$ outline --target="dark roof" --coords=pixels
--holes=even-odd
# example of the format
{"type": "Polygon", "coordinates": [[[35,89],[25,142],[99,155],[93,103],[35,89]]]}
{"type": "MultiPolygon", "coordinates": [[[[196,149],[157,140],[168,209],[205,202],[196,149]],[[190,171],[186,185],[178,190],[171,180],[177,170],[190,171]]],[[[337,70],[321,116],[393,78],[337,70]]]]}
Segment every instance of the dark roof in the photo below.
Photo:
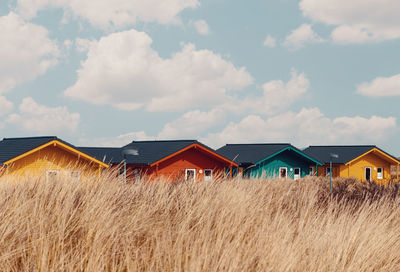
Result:
{"type": "Polygon", "coordinates": [[[286,149],[290,149],[293,150],[305,158],[319,163],[317,160],[310,156],[305,155],[304,153],[295,147],[288,143],[270,144],[263,143],[265,144],[228,144],[224,146],[217,150],[218,153],[241,165],[245,165],[254,164],[258,163],[286,149]]]}
{"type": "Polygon", "coordinates": [[[346,146],[340,145],[342,146],[311,146],[305,149],[304,152],[305,153],[316,158],[324,163],[329,163],[331,159],[331,154],[335,154],[339,156],[336,158],[332,157],[332,163],[341,164],[345,164],[350,161],[375,148],[379,149],[382,152],[396,160],[398,160],[389,154],[378,148],[374,145],[350,145],[346,146]]]}
{"type": "Polygon", "coordinates": [[[196,144],[200,145],[213,152],[216,152],[213,149],[195,140],[165,140],[163,141],[135,141],[121,148],[113,148],[91,147],[79,147],[79,150],[97,158],[99,160],[113,164],[119,164],[123,162],[124,158],[122,154],[124,149],[132,149],[137,151],[138,155],[126,155],[126,160],[128,164],[134,164],[149,165],[175,153],[191,145],[196,144]]]}
{"type": "Polygon", "coordinates": [[[122,153],[122,148],[104,147],[78,147],[78,150],[87,154],[95,158],[108,164],[117,164],[122,163],[124,159],[122,153]]]}
{"type": "Polygon", "coordinates": [[[54,140],[61,142],[73,148],[75,148],[74,146],[60,139],[55,136],[46,136],[42,137],[35,137],[13,138],[4,138],[0,143],[0,163],[8,162],[7,161],[19,156],[27,152],[43,145],[54,140]]]}

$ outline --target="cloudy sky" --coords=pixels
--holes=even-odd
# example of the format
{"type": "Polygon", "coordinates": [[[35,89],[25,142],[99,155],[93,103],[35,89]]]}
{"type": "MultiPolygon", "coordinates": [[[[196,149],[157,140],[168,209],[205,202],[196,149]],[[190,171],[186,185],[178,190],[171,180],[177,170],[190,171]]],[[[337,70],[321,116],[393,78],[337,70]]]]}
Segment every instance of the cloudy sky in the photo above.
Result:
{"type": "Polygon", "coordinates": [[[76,145],[123,145],[133,140],[154,139],[198,139],[214,148],[227,143],[254,142],[290,142],[300,147],[316,144],[376,144],[396,155],[400,155],[399,127],[400,111],[400,0],[251,0],[38,0],[2,0],[0,4],[0,133],[3,137],[47,135],[56,135],[76,145]]]}

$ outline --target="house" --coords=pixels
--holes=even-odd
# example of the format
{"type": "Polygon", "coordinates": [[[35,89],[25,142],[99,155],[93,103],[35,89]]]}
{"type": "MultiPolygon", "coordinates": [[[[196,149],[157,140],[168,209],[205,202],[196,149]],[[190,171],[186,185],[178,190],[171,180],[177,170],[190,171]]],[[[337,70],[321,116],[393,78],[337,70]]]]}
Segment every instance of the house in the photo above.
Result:
{"type": "Polygon", "coordinates": [[[109,164],[120,167],[126,161],[128,179],[136,179],[145,177],[151,180],[157,177],[164,177],[172,181],[181,180],[206,181],[210,181],[214,179],[218,176],[224,174],[225,168],[238,167],[236,163],[215,152],[214,150],[195,140],[171,140],[167,141],[135,141],[121,148],[81,147],[79,149],[109,164]]]}
{"type": "Polygon", "coordinates": [[[320,169],[317,176],[329,176],[332,171],[332,177],[346,177],[344,178],[354,177],[362,181],[374,181],[380,183],[385,183],[390,180],[394,179],[398,180],[398,172],[400,161],[396,158],[387,153],[374,145],[354,145],[350,146],[311,146],[305,149],[304,151],[307,155],[315,157],[324,164],[320,169]],[[395,167],[394,176],[390,172],[395,167]],[[329,167],[332,161],[332,169],[329,167]]]}
{"type": "Polygon", "coordinates": [[[232,175],[240,174],[246,177],[259,178],[286,178],[297,179],[302,178],[308,175],[314,175],[318,170],[318,166],[323,165],[319,161],[310,156],[305,154],[300,150],[288,143],[281,144],[228,144],[217,150],[218,153],[226,157],[239,164],[239,168],[233,170],[237,171],[232,175]]]}
{"type": "Polygon", "coordinates": [[[79,150],[72,145],[54,136],[47,137],[6,138],[0,142],[0,175],[7,175],[21,177],[27,175],[45,175],[47,179],[53,179],[65,175],[78,179],[84,178],[95,175],[99,176],[102,170],[109,167],[107,164],[79,150]]]}

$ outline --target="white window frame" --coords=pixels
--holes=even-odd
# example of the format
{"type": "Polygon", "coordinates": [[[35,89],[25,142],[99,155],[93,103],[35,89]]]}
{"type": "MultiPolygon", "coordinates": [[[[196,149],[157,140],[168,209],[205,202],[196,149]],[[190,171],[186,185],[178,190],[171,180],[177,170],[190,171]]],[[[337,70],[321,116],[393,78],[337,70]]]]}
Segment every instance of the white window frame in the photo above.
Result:
{"type": "Polygon", "coordinates": [[[331,174],[332,176],[332,168],[330,167],[326,167],[326,177],[330,177],[331,174]],[[329,172],[328,174],[328,170],[329,168],[329,172]]]}
{"type": "Polygon", "coordinates": [[[81,179],[81,171],[79,170],[72,170],[71,172],[70,170],[70,175],[71,179],[76,179],[78,181],[82,180],[81,179]],[[72,176],[75,174],[77,174],[77,177],[72,176]]]}
{"type": "Polygon", "coordinates": [[[280,167],[279,170],[279,178],[282,179],[280,178],[284,179],[287,179],[288,175],[288,168],[286,167],[280,167]],[[284,177],[281,176],[281,170],[284,169],[286,170],[285,174],[286,172],[286,176],[284,177]]]}
{"type": "Polygon", "coordinates": [[[46,182],[49,182],[50,178],[49,175],[54,173],[56,174],[56,178],[59,178],[60,174],[60,171],[58,170],[46,170],[46,182]]]}
{"type": "Polygon", "coordinates": [[[372,168],[370,167],[365,167],[364,172],[364,176],[366,181],[372,181],[372,168]],[[370,179],[368,180],[366,176],[367,176],[367,169],[369,169],[370,173],[370,179]]]}
{"type": "Polygon", "coordinates": [[[194,173],[193,180],[195,183],[196,179],[196,169],[195,169],[189,168],[191,169],[185,169],[185,180],[187,183],[188,179],[188,173],[189,171],[193,171],[194,173]]]}
{"type": "Polygon", "coordinates": [[[213,179],[213,170],[211,169],[205,169],[204,172],[204,181],[212,181],[213,179]],[[206,176],[206,171],[210,171],[210,176],[206,176]]]}
{"type": "Polygon", "coordinates": [[[294,180],[300,179],[301,177],[301,168],[299,167],[295,167],[293,170],[293,176],[294,180]],[[298,178],[296,178],[296,174],[294,173],[296,173],[296,169],[300,170],[299,171],[298,178]]]}
{"type": "Polygon", "coordinates": [[[310,166],[309,169],[309,174],[310,176],[314,176],[315,174],[315,167],[314,166],[310,166]]]}
{"type": "Polygon", "coordinates": [[[379,180],[383,179],[384,175],[384,169],[382,167],[378,167],[377,170],[377,179],[381,179],[379,180]],[[382,172],[379,172],[379,168],[381,171],[382,172]]]}

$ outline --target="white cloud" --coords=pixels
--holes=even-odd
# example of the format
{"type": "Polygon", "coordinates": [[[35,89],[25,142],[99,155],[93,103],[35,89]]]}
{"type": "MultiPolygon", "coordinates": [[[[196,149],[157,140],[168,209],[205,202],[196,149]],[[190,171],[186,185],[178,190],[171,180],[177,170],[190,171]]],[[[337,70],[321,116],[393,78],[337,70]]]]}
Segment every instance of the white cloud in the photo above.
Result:
{"type": "Polygon", "coordinates": [[[176,53],[170,58],[166,59],[162,58],[151,47],[152,40],[146,33],[132,30],[112,34],[90,43],[87,59],[82,62],[82,66],[78,71],[78,81],[64,92],[66,96],[97,104],[109,104],[122,109],[134,109],[143,106],[150,111],[182,110],[187,108],[204,106],[211,107],[226,101],[228,90],[239,90],[251,84],[253,80],[244,67],[236,68],[232,63],[225,60],[219,55],[207,50],[197,50],[193,44],[183,45],[182,51],[176,53]]]}
{"type": "Polygon", "coordinates": [[[48,38],[48,31],[43,27],[33,24],[24,22],[17,14],[11,12],[8,15],[0,17],[0,77],[0,94],[9,91],[18,84],[33,80],[37,77],[43,74],[52,66],[56,64],[59,53],[58,47],[56,43],[48,38]]]}
{"type": "Polygon", "coordinates": [[[313,21],[335,26],[336,27],[332,33],[332,40],[338,43],[353,43],[376,42],[387,40],[400,38],[400,18],[399,14],[400,6],[400,1],[396,0],[354,0],[350,1],[346,0],[301,0],[299,6],[305,16],[312,19],[313,21]]]}
{"type": "Polygon", "coordinates": [[[226,143],[276,142],[290,142],[298,146],[305,146],[313,144],[368,144],[380,142],[385,140],[391,136],[397,128],[396,118],[392,117],[386,118],[374,116],[367,118],[357,116],[353,117],[342,117],[331,119],[323,115],[318,108],[314,108],[308,109],[304,108],[298,113],[290,112],[265,119],[257,115],[249,115],[237,123],[230,122],[221,132],[210,134],[202,139],[205,143],[215,147],[219,147],[226,143]]]}
{"type": "Polygon", "coordinates": [[[18,114],[12,114],[8,117],[7,122],[18,126],[25,130],[47,134],[70,133],[76,132],[80,121],[80,117],[79,113],[70,113],[66,107],[58,107],[52,108],[41,105],[34,101],[32,97],[24,98],[19,108],[18,114]]]}
{"type": "Polygon", "coordinates": [[[92,45],[92,43],[96,43],[96,41],[94,41],[87,39],[77,38],[75,41],[76,50],[81,53],[86,52],[89,50],[92,45]]]}
{"type": "Polygon", "coordinates": [[[297,50],[304,47],[306,44],[315,43],[319,43],[324,42],[324,38],[323,40],[318,34],[314,32],[311,25],[309,24],[302,24],[301,26],[294,30],[286,37],[284,42],[282,44],[292,50],[297,50]]]}
{"type": "Polygon", "coordinates": [[[155,22],[163,24],[176,24],[180,22],[178,14],[185,9],[190,8],[194,9],[200,5],[199,0],[128,0],[115,0],[111,1],[107,0],[41,0],[37,1],[27,0],[18,0],[18,11],[26,18],[30,19],[35,17],[38,11],[51,7],[64,9],[64,14],[63,22],[72,14],[76,17],[84,18],[90,22],[93,26],[105,29],[131,25],[138,21],[147,22],[155,22]]]}
{"type": "Polygon", "coordinates": [[[137,132],[132,132],[124,134],[114,137],[107,137],[87,139],[82,139],[80,140],[80,144],[86,146],[112,147],[119,147],[124,146],[130,143],[135,140],[135,141],[156,140],[156,137],[152,137],[147,135],[144,131],[139,131],[137,132]]]}
{"type": "Polygon", "coordinates": [[[292,68],[290,80],[286,83],[281,80],[272,80],[262,85],[263,92],[263,96],[248,96],[241,100],[231,101],[223,106],[233,111],[243,111],[247,110],[254,113],[269,115],[280,113],[288,109],[296,101],[303,97],[308,91],[310,87],[310,82],[304,73],[298,74],[296,70],[292,68]]]}
{"type": "Polygon", "coordinates": [[[268,35],[265,40],[263,44],[264,44],[264,46],[272,48],[276,47],[276,39],[270,35],[268,35]]]}
{"type": "Polygon", "coordinates": [[[202,35],[208,35],[210,34],[210,30],[208,25],[206,21],[204,20],[198,20],[199,21],[195,21],[193,24],[198,33],[202,35]]]}
{"type": "Polygon", "coordinates": [[[357,87],[357,92],[364,95],[373,97],[394,96],[400,96],[400,74],[390,77],[379,77],[375,79],[371,82],[365,82],[361,84],[357,87]]]}
{"type": "Polygon", "coordinates": [[[223,110],[219,109],[213,109],[208,112],[204,112],[197,110],[191,111],[186,113],[181,117],[174,121],[167,123],[157,137],[160,139],[192,138],[196,139],[199,135],[212,128],[216,126],[221,124],[225,119],[225,114],[223,110]]]}
{"type": "Polygon", "coordinates": [[[3,116],[9,113],[14,107],[13,103],[7,100],[4,96],[0,96],[0,116],[3,116]]]}

